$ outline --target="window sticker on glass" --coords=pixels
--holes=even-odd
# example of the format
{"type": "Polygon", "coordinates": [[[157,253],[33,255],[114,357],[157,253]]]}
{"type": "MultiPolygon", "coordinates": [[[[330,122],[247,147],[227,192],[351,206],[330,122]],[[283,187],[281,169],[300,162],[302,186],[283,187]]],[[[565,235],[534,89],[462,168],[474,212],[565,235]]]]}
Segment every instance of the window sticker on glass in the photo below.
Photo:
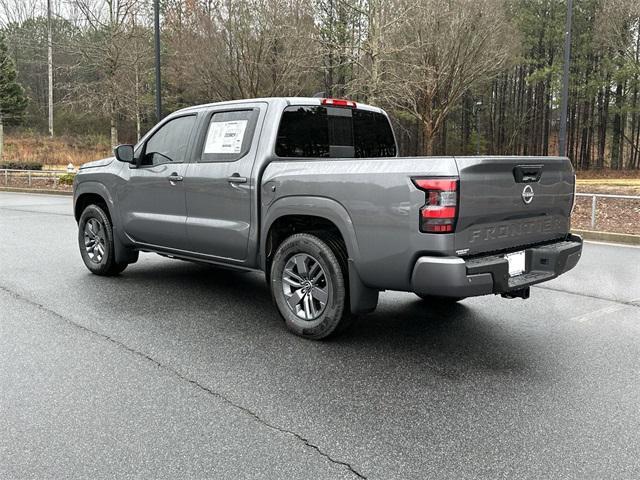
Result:
{"type": "Polygon", "coordinates": [[[246,120],[233,120],[235,121],[213,122],[210,124],[204,149],[204,153],[232,154],[241,152],[244,135],[248,121],[246,120]]]}

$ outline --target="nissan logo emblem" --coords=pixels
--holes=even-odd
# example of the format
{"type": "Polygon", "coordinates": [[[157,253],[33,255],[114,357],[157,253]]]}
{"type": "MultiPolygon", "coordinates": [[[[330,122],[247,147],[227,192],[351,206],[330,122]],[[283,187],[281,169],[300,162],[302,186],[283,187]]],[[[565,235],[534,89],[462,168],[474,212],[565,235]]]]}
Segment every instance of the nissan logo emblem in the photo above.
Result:
{"type": "Polygon", "coordinates": [[[534,196],[534,192],[532,187],[530,185],[526,185],[523,190],[522,194],[522,198],[525,204],[530,204],[532,201],[534,196]]]}

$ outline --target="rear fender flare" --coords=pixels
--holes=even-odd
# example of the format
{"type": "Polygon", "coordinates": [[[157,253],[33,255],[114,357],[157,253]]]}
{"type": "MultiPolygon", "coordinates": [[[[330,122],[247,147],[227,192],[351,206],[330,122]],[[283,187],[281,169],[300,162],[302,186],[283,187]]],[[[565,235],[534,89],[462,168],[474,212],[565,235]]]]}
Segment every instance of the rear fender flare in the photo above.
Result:
{"type": "Polygon", "coordinates": [[[260,266],[266,272],[266,244],[268,232],[275,221],[279,218],[289,215],[303,215],[319,217],[331,221],[339,230],[346,244],[348,259],[350,300],[351,313],[365,313],[373,310],[377,304],[378,296],[378,291],[367,287],[362,283],[356,266],[360,258],[360,253],[353,223],[346,209],[338,202],[329,198],[312,196],[288,196],[275,201],[264,213],[260,238],[260,266]]]}
{"type": "Polygon", "coordinates": [[[277,200],[269,206],[263,216],[262,229],[260,239],[260,250],[261,254],[260,263],[262,268],[266,268],[266,248],[267,234],[276,220],[284,216],[293,215],[302,215],[320,217],[330,221],[338,228],[345,242],[349,258],[357,261],[359,257],[359,250],[356,239],[353,223],[346,209],[337,201],[322,197],[308,196],[289,196],[277,200]]]}

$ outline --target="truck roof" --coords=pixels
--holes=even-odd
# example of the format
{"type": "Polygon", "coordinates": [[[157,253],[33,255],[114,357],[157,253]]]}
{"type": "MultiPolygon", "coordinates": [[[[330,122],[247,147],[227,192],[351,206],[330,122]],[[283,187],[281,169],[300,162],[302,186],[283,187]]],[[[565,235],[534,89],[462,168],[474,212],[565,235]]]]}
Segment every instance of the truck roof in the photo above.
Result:
{"type": "MultiPolygon", "coordinates": [[[[278,103],[282,103],[286,106],[291,105],[301,105],[318,106],[322,105],[323,98],[317,97],[266,97],[262,98],[242,99],[217,102],[192,106],[181,109],[174,112],[172,114],[196,111],[205,108],[217,106],[232,105],[247,103],[251,103],[262,102],[270,104],[278,103]]],[[[380,108],[358,102],[356,102],[356,108],[383,113],[385,112],[380,108]]]]}

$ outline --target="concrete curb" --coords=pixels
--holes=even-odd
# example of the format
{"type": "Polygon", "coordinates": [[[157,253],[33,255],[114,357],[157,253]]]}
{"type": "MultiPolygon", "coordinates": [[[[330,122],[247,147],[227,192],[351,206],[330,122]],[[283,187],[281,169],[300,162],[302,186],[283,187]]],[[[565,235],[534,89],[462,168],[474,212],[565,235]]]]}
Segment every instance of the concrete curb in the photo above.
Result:
{"type": "Polygon", "coordinates": [[[52,190],[40,189],[26,188],[10,187],[6,187],[0,186],[0,192],[28,193],[42,194],[55,195],[66,195],[70,196],[74,193],[71,191],[52,190]]]}
{"type": "Polygon", "coordinates": [[[632,245],[640,245],[640,235],[624,234],[616,233],[574,229],[572,232],[583,237],[585,240],[589,240],[632,245]]]}

